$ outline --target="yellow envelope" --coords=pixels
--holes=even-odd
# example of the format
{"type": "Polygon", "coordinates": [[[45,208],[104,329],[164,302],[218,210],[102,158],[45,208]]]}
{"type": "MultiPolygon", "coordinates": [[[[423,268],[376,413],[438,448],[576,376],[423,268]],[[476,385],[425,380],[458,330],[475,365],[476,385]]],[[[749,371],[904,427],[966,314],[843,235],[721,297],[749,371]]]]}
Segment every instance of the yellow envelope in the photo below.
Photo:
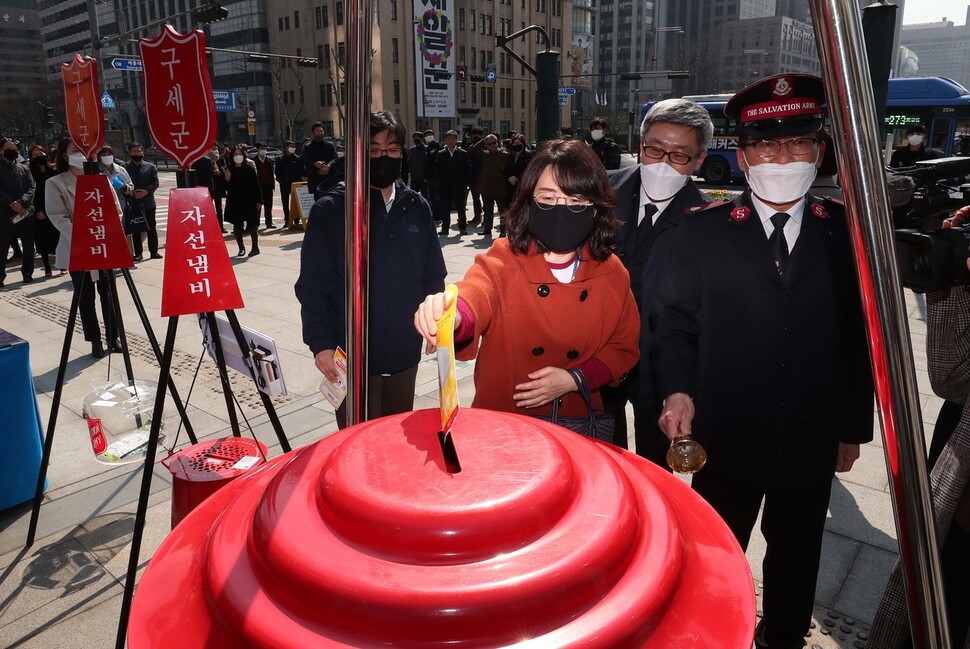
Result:
{"type": "Polygon", "coordinates": [[[445,310],[437,322],[437,334],[436,338],[438,369],[440,409],[442,432],[447,434],[451,429],[459,409],[455,363],[454,336],[455,313],[458,293],[457,285],[449,285],[445,291],[445,310]]]}

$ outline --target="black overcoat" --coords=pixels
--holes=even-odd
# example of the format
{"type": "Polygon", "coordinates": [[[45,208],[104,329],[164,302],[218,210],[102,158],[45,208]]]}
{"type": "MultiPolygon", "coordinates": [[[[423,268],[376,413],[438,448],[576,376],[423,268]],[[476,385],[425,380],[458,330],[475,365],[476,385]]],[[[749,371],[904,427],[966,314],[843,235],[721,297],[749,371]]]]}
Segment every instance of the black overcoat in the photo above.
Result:
{"type": "Polygon", "coordinates": [[[843,207],[838,202],[808,196],[799,236],[791,254],[785,280],[776,271],[765,232],[747,191],[733,203],[716,204],[687,215],[678,231],[673,253],[672,292],[660,307],[658,329],[651,353],[660,397],[683,391],[695,398],[694,436],[708,450],[708,471],[729,472],[732,479],[778,492],[832,479],[839,442],[862,443],[872,440],[873,387],[859,292],[843,207]]]}

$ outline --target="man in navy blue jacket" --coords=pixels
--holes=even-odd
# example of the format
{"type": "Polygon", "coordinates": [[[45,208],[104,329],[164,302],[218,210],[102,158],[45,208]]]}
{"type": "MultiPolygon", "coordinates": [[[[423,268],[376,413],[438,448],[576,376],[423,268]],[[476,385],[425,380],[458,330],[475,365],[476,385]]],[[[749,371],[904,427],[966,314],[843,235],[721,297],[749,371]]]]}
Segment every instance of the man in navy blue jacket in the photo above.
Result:
{"type": "MultiPolygon", "coordinates": [[[[415,379],[421,355],[421,338],[413,326],[413,314],[426,295],[442,291],[447,273],[429,205],[421,195],[411,189],[399,178],[406,133],[399,119],[390,111],[371,113],[370,167],[370,238],[368,358],[369,362],[367,418],[371,419],[411,410],[413,406],[415,379]]],[[[313,353],[316,366],[330,380],[338,379],[333,355],[337,346],[346,347],[345,211],[346,199],[345,185],[341,183],[317,201],[311,211],[301,254],[301,271],[294,290],[300,302],[304,341],[313,353]]],[[[337,411],[338,426],[346,425],[346,410],[342,404],[337,411]]]]}

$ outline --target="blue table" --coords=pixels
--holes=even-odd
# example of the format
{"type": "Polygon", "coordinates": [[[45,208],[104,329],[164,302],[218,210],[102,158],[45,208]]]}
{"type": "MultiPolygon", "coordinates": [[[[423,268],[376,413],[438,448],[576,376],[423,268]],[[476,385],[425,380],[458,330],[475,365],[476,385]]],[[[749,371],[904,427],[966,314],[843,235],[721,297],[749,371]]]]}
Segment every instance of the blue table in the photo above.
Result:
{"type": "Polygon", "coordinates": [[[0,511],[30,500],[34,497],[43,449],[43,432],[33,384],[29,358],[29,346],[27,342],[8,332],[0,329],[0,407],[4,411],[0,421],[0,511]]]}

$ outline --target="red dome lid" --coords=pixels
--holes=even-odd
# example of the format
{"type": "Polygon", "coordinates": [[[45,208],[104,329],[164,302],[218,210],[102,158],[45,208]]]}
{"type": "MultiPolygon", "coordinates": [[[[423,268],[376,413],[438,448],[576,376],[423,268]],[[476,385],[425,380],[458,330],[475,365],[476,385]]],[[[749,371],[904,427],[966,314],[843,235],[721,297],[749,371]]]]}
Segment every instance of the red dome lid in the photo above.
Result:
{"type": "Polygon", "coordinates": [[[454,434],[462,471],[453,475],[445,469],[436,433],[437,411],[422,411],[367,422],[276,459],[230,484],[193,511],[172,533],[153,558],[138,587],[129,626],[129,647],[168,647],[176,636],[180,649],[195,647],[496,647],[517,644],[546,647],[692,647],[737,649],[751,644],[755,617],[754,589],[744,556],[723,522],[681,481],[638,457],[531,418],[480,410],[462,409],[454,434]]]}

